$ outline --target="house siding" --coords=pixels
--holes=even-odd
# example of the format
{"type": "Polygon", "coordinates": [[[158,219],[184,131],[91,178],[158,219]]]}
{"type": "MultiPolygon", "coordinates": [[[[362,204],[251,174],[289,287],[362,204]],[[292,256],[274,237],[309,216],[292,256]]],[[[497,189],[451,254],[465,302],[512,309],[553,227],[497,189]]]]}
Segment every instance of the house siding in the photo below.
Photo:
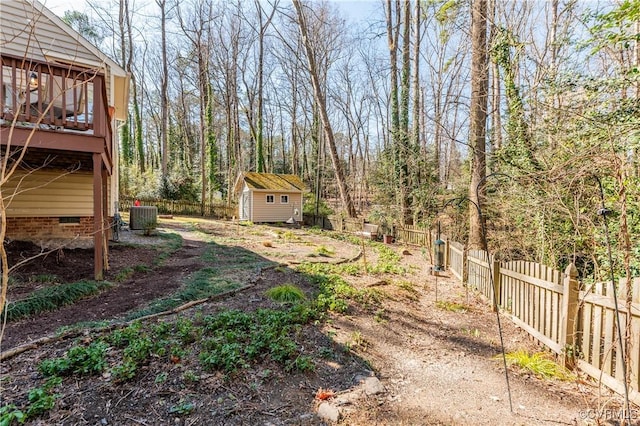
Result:
{"type": "Polygon", "coordinates": [[[299,210],[298,222],[302,220],[302,193],[296,193],[273,191],[252,191],[252,221],[257,223],[262,222],[284,222],[293,216],[294,208],[299,210]],[[289,196],[289,204],[284,204],[280,203],[280,195],[285,195],[289,196]],[[266,195],[274,195],[276,201],[272,204],[267,204],[266,199],[266,195]]]}
{"type": "Polygon", "coordinates": [[[23,0],[2,0],[0,25],[2,26],[2,37],[0,44],[3,53],[43,61],[54,57],[78,64],[82,64],[96,66],[102,62],[88,49],[78,42],[79,34],[76,39],[66,32],[42,13],[43,6],[36,2],[32,4],[23,0]]]}
{"type": "Polygon", "coordinates": [[[25,217],[60,217],[71,216],[76,217],[93,216],[93,178],[91,173],[73,173],[60,176],[61,171],[47,170],[42,170],[29,174],[19,171],[3,186],[2,191],[6,207],[6,214],[8,218],[25,217]],[[17,186],[19,190],[14,197],[10,198],[17,186]]]}

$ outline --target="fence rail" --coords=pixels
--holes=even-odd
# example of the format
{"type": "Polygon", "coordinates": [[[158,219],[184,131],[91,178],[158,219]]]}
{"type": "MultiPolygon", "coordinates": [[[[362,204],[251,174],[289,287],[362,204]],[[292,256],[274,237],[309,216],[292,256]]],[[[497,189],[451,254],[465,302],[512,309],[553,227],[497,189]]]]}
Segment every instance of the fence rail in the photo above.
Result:
{"type": "MultiPolygon", "coordinates": [[[[205,203],[203,212],[201,203],[193,202],[146,198],[141,198],[137,199],[142,206],[157,206],[159,214],[167,214],[193,216],[199,216],[228,219],[236,215],[237,211],[236,206],[229,206],[225,203],[212,204],[210,203],[205,203]]],[[[119,201],[119,210],[124,211],[128,211],[133,206],[136,199],[132,197],[122,197],[119,201]]]]}

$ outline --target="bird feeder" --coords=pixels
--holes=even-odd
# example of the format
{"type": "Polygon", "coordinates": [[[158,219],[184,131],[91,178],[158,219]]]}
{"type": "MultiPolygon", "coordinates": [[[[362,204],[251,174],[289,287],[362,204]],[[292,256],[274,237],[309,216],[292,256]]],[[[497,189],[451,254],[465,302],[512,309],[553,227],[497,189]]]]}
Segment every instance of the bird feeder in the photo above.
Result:
{"type": "Polygon", "coordinates": [[[434,244],[434,263],[433,270],[437,272],[440,271],[444,271],[445,247],[445,243],[442,239],[438,238],[434,244]]]}

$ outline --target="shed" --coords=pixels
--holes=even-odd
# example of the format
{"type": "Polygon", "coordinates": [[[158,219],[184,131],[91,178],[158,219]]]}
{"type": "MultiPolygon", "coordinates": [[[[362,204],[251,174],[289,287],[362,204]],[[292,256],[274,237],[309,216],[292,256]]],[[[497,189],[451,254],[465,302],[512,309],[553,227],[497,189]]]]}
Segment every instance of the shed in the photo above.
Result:
{"type": "Polygon", "coordinates": [[[307,190],[300,177],[290,174],[283,174],[244,172],[238,176],[235,186],[235,192],[238,196],[238,216],[240,220],[247,220],[255,223],[280,222],[301,222],[303,218],[303,193],[307,190]]]}

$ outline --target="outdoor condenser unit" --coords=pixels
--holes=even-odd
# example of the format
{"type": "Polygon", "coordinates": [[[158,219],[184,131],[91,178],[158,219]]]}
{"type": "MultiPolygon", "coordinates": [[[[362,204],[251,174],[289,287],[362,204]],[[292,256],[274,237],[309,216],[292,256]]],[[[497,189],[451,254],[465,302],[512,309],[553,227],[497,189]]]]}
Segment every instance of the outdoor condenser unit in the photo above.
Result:
{"type": "Polygon", "coordinates": [[[130,209],[130,223],[129,228],[132,230],[155,229],[157,225],[157,206],[132,206],[130,209]]]}

